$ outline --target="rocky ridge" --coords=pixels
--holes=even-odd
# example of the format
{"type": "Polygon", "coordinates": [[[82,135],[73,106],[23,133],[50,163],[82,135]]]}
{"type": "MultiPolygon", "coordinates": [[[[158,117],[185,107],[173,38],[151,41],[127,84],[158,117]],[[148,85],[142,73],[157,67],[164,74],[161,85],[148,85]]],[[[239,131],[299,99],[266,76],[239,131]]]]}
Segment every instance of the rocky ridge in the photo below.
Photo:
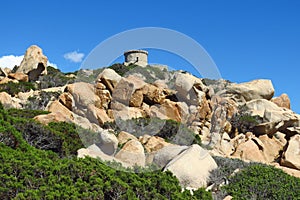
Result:
{"type": "MultiPolygon", "coordinates": [[[[138,71],[132,71],[121,77],[114,69],[107,68],[98,73],[94,80],[87,82],[78,73],[75,82],[64,86],[19,93],[15,95],[11,95],[5,92],[0,92],[0,102],[6,107],[21,109],[26,107],[32,97],[38,98],[42,92],[59,92],[58,98],[50,98],[45,107],[49,114],[40,115],[34,118],[45,125],[51,122],[71,122],[99,134],[96,142],[78,150],[78,157],[88,156],[108,161],[117,161],[126,167],[143,166],[153,163],[166,170],[170,170],[179,180],[182,186],[188,188],[206,187],[210,171],[218,167],[211,155],[214,155],[264,163],[276,166],[295,176],[300,176],[300,116],[291,110],[288,96],[284,94],[279,97],[274,98],[274,88],[270,80],[256,80],[245,83],[233,83],[223,80],[215,80],[201,79],[184,72],[171,72],[161,71],[163,75],[151,75],[158,80],[149,82],[145,73],[138,71]],[[185,133],[180,131],[170,140],[157,136],[157,132],[151,129],[163,127],[158,122],[154,122],[142,131],[131,131],[135,128],[123,127],[124,121],[137,118],[144,118],[170,120],[178,122],[191,130],[201,138],[202,146],[187,140],[185,144],[175,142],[178,138],[182,138],[185,133]],[[120,130],[107,129],[104,125],[108,123],[116,123],[120,130]]],[[[0,85],[10,82],[36,82],[39,77],[47,73],[47,59],[42,53],[40,48],[33,46],[28,49],[22,62],[15,72],[9,72],[2,68],[0,85]]]]}

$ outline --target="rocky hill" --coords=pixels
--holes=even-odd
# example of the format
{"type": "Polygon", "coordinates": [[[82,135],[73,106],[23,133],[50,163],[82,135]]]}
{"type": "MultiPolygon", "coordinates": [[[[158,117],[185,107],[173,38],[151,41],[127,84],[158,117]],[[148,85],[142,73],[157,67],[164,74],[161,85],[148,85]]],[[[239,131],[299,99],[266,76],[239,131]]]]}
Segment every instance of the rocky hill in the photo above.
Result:
{"type": "MultiPolygon", "coordinates": [[[[33,46],[27,50],[20,66],[12,70],[1,69],[0,92],[0,101],[8,113],[13,109],[27,110],[41,110],[45,112],[32,115],[30,121],[38,126],[52,128],[54,134],[53,124],[57,123],[72,124],[74,132],[66,131],[75,141],[66,140],[64,145],[72,146],[67,150],[74,153],[66,154],[62,146],[56,147],[51,139],[47,147],[41,145],[41,135],[49,139],[52,132],[42,135],[46,131],[37,131],[30,126],[29,130],[19,126],[15,127],[20,133],[30,132],[22,136],[25,142],[37,149],[54,152],[63,157],[72,155],[94,163],[87,157],[99,158],[109,166],[118,170],[132,170],[139,166],[139,171],[148,171],[153,166],[159,171],[172,173],[178,180],[181,187],[195,192],[195,197],[203,187],[212,192],[215,199],[231,198],[230,195],[236,198],[250,198],[277,199],[284,194],[287,199],[300,198],[300,179],[293,177],[300,177],[300,116],[292,111],[289,99],[286,94],[273,98],[274,90],[271,80],[255,80],[244,83],[234,83],[224,80],[213,80],[198,78],[187,72],[179,71],[168,71],[164,68],[153,66],[142,67],[134,65],[115,64],[106,68],[80,71],[65,74],[56,69],[46,66],[47,58],[39,47],[33,46]],[[250,182],[249,190],[237,193],[232,187],[238,190],[237,178],[257,170],[268,173],[284,177],[278,184],[289,189],[279,194],[268,188],[263,192],[254,191],[250,182]],[[33,132],[39,136],[32,136],[33,132]]],[[[2,133],[1,142],[11,148],[6,141],[2,133]]],[[[124,199],[122,195],[117,198],[104,198],[109,199],[124,199]]],[[[261,178],[262,174],[257,173],[257,179],[261,178]]],[[[179,195],[190,195],[190,193],[182,193],[179,195]]]]}

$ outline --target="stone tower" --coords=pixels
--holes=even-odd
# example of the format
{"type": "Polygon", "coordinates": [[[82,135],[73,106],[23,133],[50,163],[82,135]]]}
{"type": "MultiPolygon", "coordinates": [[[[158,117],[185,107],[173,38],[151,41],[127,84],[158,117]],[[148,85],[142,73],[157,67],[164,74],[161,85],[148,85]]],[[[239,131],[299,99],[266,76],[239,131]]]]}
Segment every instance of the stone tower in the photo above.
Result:
{"type": "Polygon", "coordinates": [[[125,60],[124,65],[135,64],[140,66],[145,67],[148,65],[148,52],[143,50],[131,50],[124,52],[124,54],[125,60]]]}

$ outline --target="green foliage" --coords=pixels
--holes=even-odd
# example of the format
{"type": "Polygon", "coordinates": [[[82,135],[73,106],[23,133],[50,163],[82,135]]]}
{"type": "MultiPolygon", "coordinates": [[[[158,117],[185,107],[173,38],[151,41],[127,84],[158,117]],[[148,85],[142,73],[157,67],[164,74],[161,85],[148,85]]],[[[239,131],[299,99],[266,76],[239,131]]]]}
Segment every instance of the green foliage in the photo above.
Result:
{"type": "Polygon", "coordinates": [[[39,83],[40,81],[39,87],[40,89],[44,89],[46,88],[63,86],[67,84],[70,84],[74,82],[76,80],[73,78],[67,77],[66,75],[59,70],[54,68],[50,66],[48,66],[47,69],[47,75],[41,76],[39,78],[39,83]]]}
{"type": "Polygon", "coordinates": [[[133,64],[127,66],[123,64],[117,63],[109,67],[108,68],[112,69],[121,76],[123,76],[128,72],[131,70],[132,70],[137,67],[139,66],[135,65],[131,65],[133,64]]]}
{"type": "Polygon", "coordinates": [[[226,191],[236,199],[259,199],[263,200],[268,199],[272,200],[275,199],[300,199],[300,179],[291,176],[285,173],[281,170],[273,167],[260,164],[255,164],[257,165],[252,165],[244,169],[239,173],[229,179],[230,184],[224,187],[226,191]]]}
{"type": "MultiPolygon", "coordinates": [[[[181,188],[178,181],[170,172],[152,171],[157,168],[152,168],[152,170],[145,171],[138,167],[131,169],[125,169],[118,163],[110,163],[113,168],[99,160],[90,158],[82,159],[78,159],[74,156],[77,150],[83,146],[77,132],[84,131],[72,124],[64,123],[51,123],[47,126],[37,123],[28,117],[33,116],[40,111],[33,111],[26,116],[21,110],[19,117],[17,110],[4,110],[2,105],[0,105],[0,159],[2,164],[0,166],[0,199],[113,199],[211,199],[211,192],[206,192],[202,189],[195,191],[194,197],[188,192],[181,192],[181,188]]],[[[85,134],[91,134],[86,129],[85,134]]]]}
{"type": "Polygon", "coordinates": [[[199,136],[195,134],[183,124],[179,122],[172,120],[164,120],[157,118],[135,118],[137,119],[123,120],[119,119],[113,122],[107,122],[102,126],[107,129],[112,129],[117,132],[124,131],[131,133],[137,137],[145,135],[145,134],[158,136],[164,138],[165,140],[175,144],[184,145],[197,144],[201,145],[201,140],[199,136]]]}
{"type": "Polygon", "coordinates": [[[239,159],[236,159],[226,158],[214,156],[215,157],[213,157],[216,162],[218,166],[218,168],[213,170],[210,174],[209,179],[209,185],[215,184],[215,187],[213,195],[215,199],[223,199],[228,195],[227,191],[223,188],[220,188],[220,185],[229,180],[230,176],[238,169],[242,169],[248,167],[254,163],[251,163],[245,162],[239,159]]]}
{"type": "Polygon", "coordinates": [[[18,109],[12,108],[7,110],[8,115],[15,118],[25,118],[30,119],[35,117],[36,116],[44,114],[48,114],[49,113],[48,111],[40,110],[36,110],[22,109],[18,109]]]}
{"type": "Polygon", "coordinates": [[[101,68],[92,70],[86,69],[82,69],[77,72],[77,77],[76,82],[80,82],[95,83],[96,80],[98,76],[105,68],[101,68]]]}
{"type": "Polygon", "coordinates": [[[6,92],[11,95],[14,96],[20,92],[29,92],[31,90],[35,90],[36,88],[35,84],[30,82],[21,82],[17,83],[11,82],[9,82],[5,84],[0,84],[0,92],[6,92]]]}
{"type": "Polygon", "coordinates": [[[206,192],[202,189],[195,191],[195,197],[188,192],[181,193],[181,188],[177,179],[169,172],[159,172],[161,171],[140,173],[137,174],[132,171],[118,171],[108,166],[99,160],[90,158],[82,159],[73,158],[71,159],[60,159],[47,151],[32,150],[24,151],[15,150],[1,145],[0,158],[4,163],[0,166],[0,195],[2,199],[102,199],[200,199],[212,199],[210,193],[206,192]]]}
{"type": "Polygon", "coordinates": [[[165,79],[165,74],[167,71],[154,66],[150,66],[142,67],[134,64],[126,65],[128,66],[118,63],[108,67],[111,69],[112,69],[116,72],[121,76],[127,76],[131,74],[140,74],[145,78],[145,82],[150,83],[152,83],[157,80],[162,79],[162,80],[165,79]]]}
{"type": "Polygon", "coordinates": [[[253,116],[249,114],[246,112],[241,112],[235,115],[231,118],[231,123],[233,127],[234,128],[238,129],[238,130],[240,133],[253,132],[254,127],[260,123],[262,122],[262,121],[259,116],[253,116]]]}
{"type": "Polygon", "coordinates": [[[44,110],[50,101],[57,99],[59,99],[58,98],[60,94],[59,92],[48,92],[42,91],[38,94],[40,95],[36,95],[29,97],[27,103],[24,107],[29,110],[44,110]]]}
{"type": "Polygon", "coordinates": [[[148,66],[144,67],[138,66],[134,68],[130,71],[130,74],[135,74],[133,73],[140,74],[146,79],[144,81],[148,83],[152,83],[156,81],[157,80],[161,80],[165,79],[165,73],[167,72],[157,67],[153,66],[148,66]]]}

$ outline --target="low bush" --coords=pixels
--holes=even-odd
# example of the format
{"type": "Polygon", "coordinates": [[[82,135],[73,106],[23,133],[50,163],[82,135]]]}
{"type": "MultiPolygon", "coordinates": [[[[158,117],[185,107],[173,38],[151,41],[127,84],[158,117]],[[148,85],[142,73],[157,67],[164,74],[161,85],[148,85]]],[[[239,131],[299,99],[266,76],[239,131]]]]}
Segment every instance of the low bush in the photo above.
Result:
{"type": "Polygon", "coordinates": [[[24,108],[28,110],[44,110],[50,101],[58,99],[60,92],[48,92],[42,91],[38,94],[40,95],[35,95],[28,98],[27,103],[28,104],[24,105],[24,108]]]}
{"type": "Polygon", "coordinates": [[[151,135],[158,136],[163,138],[167,141],[175,144],[182,145],[198,144],[201,145],[201,140],[199,136],[189,129],[183,124],[179,122],[172,120],[164,120],[157,118],[135,118],[137,119],[123,120],[119,119],[113,122],[107,122],[102,126],[107,129],[112,129],[117,132],[124,131],[131,133],[137,137],[142,136],[146,134],[151,135]]]}
{"type": "Polygon", "coordinates": [[[229,179],[230,184],[224,187],[227,192],[236,199],[246,200],[249,199],[254,199],[265,200],[267,199],[272,200],[276,199],[287,200],[293,200],[300,199],[300,179],[289,175],[285,173],[280,169],[277,169],[272,166],[268,166],[260,164],[255,164],[243,169],[240,173],[238,173],[234,176],[229,179]]]}
{"type": "Polygon", "coordinates": [[[36,85],[34,83],[28,82],[21,82],[17,83],[11,82],[9,82],[5,84],[0,84],[0,92],[6,92],[12,96],[14,96],[20,92],[29,92],[30,90],[34,90],[36,89],[36,85]]]}
{"type": "Polygon", "coordinates": [[[253,116],[246,112],[239,112],[239,113],[234,115],[230,120],[233,128],[232,130],[237,129],[240,133],[253,132],[254,127],[263,121],[261,119],[259,116],[253,116]]]}
{"type": "Polygon", "coordinates": [[[54,87],[65,86],[63,85],[74,83],[75,79],[76,78],[72,78],[68,77],[63,73],[61,71],[50,66],[48,66],[47,69],[47,75],[41,76],[40,76],[38,80],[39,82],[39,89],[44,89],[54,87]]]}
{"type": "Polygon", "coordinates": [[[135,65],[129,65],[127,66],[123,64],[117,63],[109,67],[108,68],[112,69],[121,76],[123,76],[131,70],[132,70],[137,67],[139,66],[135,65]]]}

